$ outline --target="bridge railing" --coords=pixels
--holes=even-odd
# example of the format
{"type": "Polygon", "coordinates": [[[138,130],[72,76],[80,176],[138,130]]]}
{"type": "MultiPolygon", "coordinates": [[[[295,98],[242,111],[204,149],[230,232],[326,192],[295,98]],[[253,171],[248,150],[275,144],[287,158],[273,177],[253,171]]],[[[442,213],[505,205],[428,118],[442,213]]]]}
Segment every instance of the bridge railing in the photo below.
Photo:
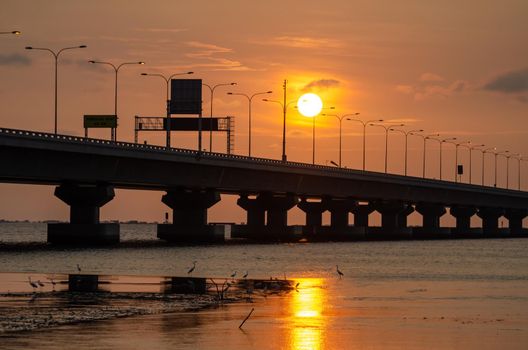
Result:
{"type": "Polygon", "coordinates": [[[413,181],[419,180],[422,184],[433,185],[449,184],[461,187],[475,188],[480,186],[483,190],[498,191],[512,191],[512,190],[496,188],[488,186],[482,186],[474,184],[456,183],[452,181],[440,180],[376,172],[322,165],[288,161],[284,161],[276,159],[243,156],[243,155],[199,151],[180,148],[168,148],[164,146],[117,141],[111,141],[102,139],[88,138],[77,136],[65,135],[25,130],[4,128],[0,128],[0,134],[42,140],[52,140],[58,142],[71,144],[98,145],[108,148],[136,150],[141,151],[180,155],[203,159],[218,160],[234,160],[246,162],[253,165],[258,164],[279,166],[294,169],[307,169],[323,171],[330,174],[349,175],[359,175],[363,176],[367,175],[373,179],[378,178],[382,178],[388,181],[392,180],[400,182],[413,181]]]}
{"type": "Polygon", "coordinates": [[[331,166],[288,161],[285,162],[281,160],[255,157],[251,157],[240,155],[215,152],[201,152],[194,150],[179,148],[168,148],[164,146],[117,141],[111,141],[102,139],[88,138],[77,136],[65,135],[26,130],[4,128],[0,128],[0,134],[10,135],[42,140],[51,140],[69,143],[102,145],[118,149],[129,149],[155,151],[166,153],[182,154],[189,155],[196,157],[212,159],[229,159],[247,161],[253,163],[272,164],[284,166],[290,166],[326,170],[338,172],[356,172],[359,170],[344,168],[339,168],[331,166]]]}

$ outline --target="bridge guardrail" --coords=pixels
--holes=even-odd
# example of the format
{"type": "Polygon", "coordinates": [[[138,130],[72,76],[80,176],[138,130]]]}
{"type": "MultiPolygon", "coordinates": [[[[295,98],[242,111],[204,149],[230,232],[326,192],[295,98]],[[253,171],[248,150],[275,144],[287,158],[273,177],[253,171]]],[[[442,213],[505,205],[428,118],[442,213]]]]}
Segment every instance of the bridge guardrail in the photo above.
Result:
{"type": "Polygon", "coordinates": [[[335,174],[350,175],[368,175],[373,177],[404,181],[417,180],[429,185],[435,185],[446,184],[469,188],[482,187],[487,190],[494,191],[521,192],[516,190],[499,188],[488,186],[483,186],[474,184],[456,183],[452,181],[440,180],[376,172],[322,165],[279,160],[275,159],[263,158],[213,152],[199,152],[195,150],[176,148],[168,148],[163,146],[117,141],[116,142],[102,139],[88,138],[77,136],[55,134],[35,131],[5,128],[0,128],[0,134],[19,136],[42,140],[55,140],[61,142],[80,144],[87,144],[100,145],[117,149],[132,149],[146,151],[153,151],[165,154],[173,154],[184,155],[206,159],[218,159],[243,161],[251,163],[275,165],[283,167],[319,170],[335,174]]]}

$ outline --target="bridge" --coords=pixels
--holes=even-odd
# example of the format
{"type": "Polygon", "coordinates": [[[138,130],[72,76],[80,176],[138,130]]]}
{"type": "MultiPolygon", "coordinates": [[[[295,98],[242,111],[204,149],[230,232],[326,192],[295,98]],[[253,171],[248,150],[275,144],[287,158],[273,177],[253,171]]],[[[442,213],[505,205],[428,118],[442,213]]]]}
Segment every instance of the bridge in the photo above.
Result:
{"type": "Polygon", "coordinates": [[[172,224],[158,224],[157,237],[170,241],[214,241],[223,239],[225,226],[208,224],[206,210],[221,200],[221,194],[239,194],[238,205],[247,211],[247,224],[231,226],[232,236],[263,240],[284,240],[304,238],[316,240],[340,240],[475,237],[512,237],[527,236],[522,220],[528,215],[528,192],[445,181],[293,162],[140,144],[44,133],[40,132],[0,128],[0,182],[9,183],[51,185],[56,186],[54,195],[70,206],[70,222],[48,224],[48,241],[52,243],[114,243],[119,241],[119,225],[114,223],[100,223],[99,218],[100,208],[113,199],[115,188],[167,191],[160,200],[173,210],[172,224]],[[306,215],[306,224],[301,227],[287,225],[287,212],[297,205],[306,215]],[[407,227],[407,216],[415,211],[423,215],[423,225],[419,227],[407,227]],[[456,228],[440,227],[440,217],[448,211],[456,218],[456,228]],[[369,226],[369,214],[374,211],[381,213],[381,227],[369,226]],[[482,219],[482,228],[471,227],[470,220],[474,214],[482,219]],[[325,210],[330,212],[330,226],[322,226],[322,214],[325,210]],[[508,220],[508,228],[499,228],[499,218],[504,217],[508,220]],[[349,222],[349,212],[354,216],[353,226],[349,222]]]}

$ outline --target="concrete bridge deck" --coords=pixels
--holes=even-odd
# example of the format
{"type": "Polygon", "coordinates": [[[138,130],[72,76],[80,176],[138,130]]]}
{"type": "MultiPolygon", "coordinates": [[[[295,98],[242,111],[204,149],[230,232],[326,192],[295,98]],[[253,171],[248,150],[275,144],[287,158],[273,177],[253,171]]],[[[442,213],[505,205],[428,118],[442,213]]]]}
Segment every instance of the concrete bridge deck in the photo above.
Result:
{"type": "Polygon", "coordinates": [[[525,218],[528,205],[528,192],[429,179],[269,159],[222,154],[123,142],[114,142],[103,140],[30,131],[0,128],[0,182],[57,185],[56,195],[72,207],[72,223],[101,225],[98,220],[99,208],[113,198],[113,188],[165,190],[164,202],[175,210],[175,225],[203,226],[207,224],[207,208],[220,200],[219,193],[242,195],[239,204],[248,211],[248,226],[253,219],[256,226],[286,226],[285,212],[298,203],[299,197],[304,199],[299,206],[307,212],[307,227],[310,215],[316,218],[312,225],[320,226],[318,217],[324,210],[330,210],[336,223],[348,226],[348,219],[344,222],[344,215],[359,209],[358,201],[371,203],[371,211],[376,210],[389,219],[383,224],[387,229],[407,226],[401,215],[417,210],[425,216],[433,216],[429,226],[436,227],[436,219],[443,214],[441,208],[450,207],[452,215],[469,208],[466,214],[493,212],[492,217],[506,215],[525,218]],[[193,203],[200,213],[190,221],[187,203],[193,203]],[[310,198],[320,199],[323,203],[318,209],[310,202],[310,198]],[[396,216],[400,216],[399,222],[394,221],[396,216]],[[265,211],[268,224],[263,218],[265,211]]]}

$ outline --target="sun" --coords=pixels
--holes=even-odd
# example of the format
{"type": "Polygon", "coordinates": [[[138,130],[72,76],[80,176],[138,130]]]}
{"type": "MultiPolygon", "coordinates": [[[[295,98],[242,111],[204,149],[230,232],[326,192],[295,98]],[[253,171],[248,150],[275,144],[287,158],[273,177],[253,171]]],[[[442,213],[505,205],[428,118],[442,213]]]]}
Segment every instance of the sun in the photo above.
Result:
{"type": "Polygon", "coordinates": [[[304,116],[309,117],[313,117],[319,114],[322,109],[323,105],[321,98],[317,95],[313,93],[306,93],[300,97],[297,103],[298,111],[304,116]]]}

